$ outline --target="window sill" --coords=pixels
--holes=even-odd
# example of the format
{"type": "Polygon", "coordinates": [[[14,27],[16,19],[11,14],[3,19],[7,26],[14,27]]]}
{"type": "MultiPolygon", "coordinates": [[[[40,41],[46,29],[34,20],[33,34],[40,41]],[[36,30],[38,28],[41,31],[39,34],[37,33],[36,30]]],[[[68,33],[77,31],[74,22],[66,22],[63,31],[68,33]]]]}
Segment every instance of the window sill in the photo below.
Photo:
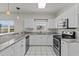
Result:
{"type": "Polygon", "coordinates": [[[3,35],[12,34],[16,32],[11,32],[9,33],[0,33],[0,35],[3,35]]]}

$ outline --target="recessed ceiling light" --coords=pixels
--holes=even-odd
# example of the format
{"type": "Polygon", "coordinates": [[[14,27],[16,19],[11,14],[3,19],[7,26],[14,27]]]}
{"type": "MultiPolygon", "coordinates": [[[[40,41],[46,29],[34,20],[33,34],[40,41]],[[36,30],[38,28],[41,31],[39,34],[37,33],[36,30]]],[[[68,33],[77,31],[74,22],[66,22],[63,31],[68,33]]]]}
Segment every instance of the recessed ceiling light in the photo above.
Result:
{"type": "Polygon", "coordinates": [[[38,8],[42,9],[45,8],[46,4],[47,3],[38,3],[38,8]]]}

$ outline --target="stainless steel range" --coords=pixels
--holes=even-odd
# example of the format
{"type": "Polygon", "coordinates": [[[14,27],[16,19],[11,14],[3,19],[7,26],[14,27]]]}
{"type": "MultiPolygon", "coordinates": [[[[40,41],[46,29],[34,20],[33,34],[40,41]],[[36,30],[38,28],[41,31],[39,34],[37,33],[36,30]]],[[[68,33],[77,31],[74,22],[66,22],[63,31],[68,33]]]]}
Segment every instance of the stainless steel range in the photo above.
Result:
{"type": "Polygon", "coordinates": [[[74,31],[62,31],[62,38],[65,39],[75,39],[76,37],[76,32],[74,31]]]}
{"type": "Polygon", "coordinates": [[[57,56],[61,56],[61,39],[68,39],[66,40],[71,39],[75,39],[76,37],[76,32],[74,31],[69,31],[71,32],[67,31],[62,31],[62,35],[53,35],[53,49],[54,51],[57,56]]]}

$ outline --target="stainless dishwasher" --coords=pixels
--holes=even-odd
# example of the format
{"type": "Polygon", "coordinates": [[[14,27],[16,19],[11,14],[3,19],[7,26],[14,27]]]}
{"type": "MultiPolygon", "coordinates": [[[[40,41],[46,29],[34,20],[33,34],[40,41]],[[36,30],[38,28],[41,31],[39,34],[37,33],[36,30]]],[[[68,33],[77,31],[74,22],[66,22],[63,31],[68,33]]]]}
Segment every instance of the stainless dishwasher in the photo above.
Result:
{"type": "Polygon", "coordinates": [[[26,36],[26,54],[29,48],[29,36],[30,35],[26,36]]]}

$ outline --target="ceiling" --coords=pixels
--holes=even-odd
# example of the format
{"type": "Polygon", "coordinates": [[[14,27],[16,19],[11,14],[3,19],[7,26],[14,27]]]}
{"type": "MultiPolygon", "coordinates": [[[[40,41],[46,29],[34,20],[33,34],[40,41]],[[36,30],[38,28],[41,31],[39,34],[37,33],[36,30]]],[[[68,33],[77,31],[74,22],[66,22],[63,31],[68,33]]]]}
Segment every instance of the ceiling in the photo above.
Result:
{"type": "MultiPolygon", "coordinates": [[[[20,7],[21,9],[18,11],[21,13],[55,13],[62,9],[62,8],[67,7],[73,5],[72,3],[47,3],[45,8],[44,9],[40,9],[38,8],[38,4],[36,3],[10,3],[9,6],[10,4],[10,8],[11,12],[17,12],[16,7],[20,7]]],[[[7,10],[8,4],[6,3],[0,3],[0,12],[5,12],[7,10]]]]}

